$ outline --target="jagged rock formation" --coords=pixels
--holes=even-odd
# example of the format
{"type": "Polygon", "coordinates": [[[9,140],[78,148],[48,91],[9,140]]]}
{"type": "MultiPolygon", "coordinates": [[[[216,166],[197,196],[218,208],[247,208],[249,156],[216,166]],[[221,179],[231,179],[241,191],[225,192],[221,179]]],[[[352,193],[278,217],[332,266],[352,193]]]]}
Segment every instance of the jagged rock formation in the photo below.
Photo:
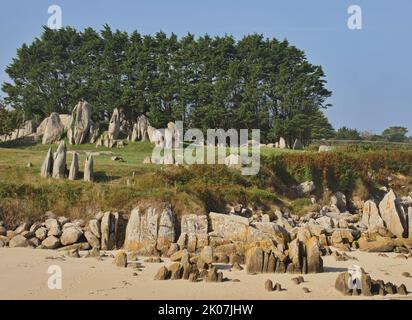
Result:
{"type": "Polygon", "coordinates": [[[70,127],[67,134],[69,143],[72,144],[78,145],[86,142],[89,137],[90,129],[92,125],[91,114],[91,109],[89,105],[86,101],[79,101],[77,105],[73,108],[70,127]]]}

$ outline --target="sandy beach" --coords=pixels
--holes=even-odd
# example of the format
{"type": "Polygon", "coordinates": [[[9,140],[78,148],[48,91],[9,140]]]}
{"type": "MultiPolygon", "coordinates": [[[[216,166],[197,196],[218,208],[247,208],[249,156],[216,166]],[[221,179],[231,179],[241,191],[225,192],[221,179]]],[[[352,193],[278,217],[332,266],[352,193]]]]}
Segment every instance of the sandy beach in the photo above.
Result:
{"type": "Polygon", "coordinates": [[[412,273],[412,259],[403,259],[395,258],[396,254],[391,253],[386,257],[379,256],[377,253],[351,252],[351,256],[358,258],[358,261],[351,260],[339,262],[332,256],[324,257],[325,272],[321,274],[310,274],[304,275],[305,282],[299,285],[294,284],[291,279],[297,275],[287,274],[269,274],[247,275],[245,271],[230,271],[228,265],[218,264],[225,276],[230,279],[239,279],[240,282],[207,283],[203,282],[193,283],[186,280],[176,280],[156,281],[152,278],[162,264],[169,265],[170,261],[166,260],[162,263],[149,263],[143,262],[144,258],[140,260],[143,266],[140,271],[133,267],[122,268],[112,265],[112,257],[106,257],[101,260],[94,258],[73,258],[65,257],[63,253],[51,250],[40,250],[20,248],[0,248],[0,299],[132,299],[136,300],[149,299],[186,299],[190,300],[203,299],[352,299],[412,299],[412,292],[405,296],[393,295],[366,297],[345,297],[335,290],[334,286],[335,280],[340,272],[346,271],[347,267],[353,264],[361,265],[371,275],[372,279],[380,279],[399,285],[403,283],[411,292],[412,284],[412,279],[402,276],[403,271],[412,273]],[[59,265],[62,270],[62,289],[49,290],[47,283],[49,278],[48,269],[50,265],[59,265]],[[279,282],[284,290],[280,292],[267,292],[264,288],[264,283],[268,278],[275,282],[279,282]],[[307,287],[311,292],[303,293],[302,287],[307,287]]]}

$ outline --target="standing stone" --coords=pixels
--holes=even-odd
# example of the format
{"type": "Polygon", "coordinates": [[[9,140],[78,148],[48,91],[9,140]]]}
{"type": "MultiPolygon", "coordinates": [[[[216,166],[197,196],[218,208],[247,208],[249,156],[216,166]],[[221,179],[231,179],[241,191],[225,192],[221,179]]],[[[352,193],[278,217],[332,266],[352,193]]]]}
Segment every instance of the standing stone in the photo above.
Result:
{"type": "Polygon", "coordinates": [[[307,268],[307,272],[310,273],[320,273],[324,271],[323,266],[323,261],[321,257],[318,241],[316,237],[311,237],[306,243],[306,252],[307,268]]]}
{"type": "Polygon", "coordinates": [[[383,220],[388,230],[399,238],[407,237],[408,228],[406,224],[407,222],[407,218],[404,210],[402,206],[396,196],[393,190],[390,190],[385,196],[379,205],[379,209],[383,220]]]}
{"type": "Polygon", "coordinates": [[[384,222],[381,217],[379,213],[379,210],[375,202],[371,200],[369,200],[364,203],[363,210],[362,218],[361,222],[367,226],[368,226],[368,230],[370,233],[374,233],[380,231],[378,230],[385,227],[384,222]]]}
{"type": "Polygon", "coordinates": [[[89,104],[85,101],[79,101],[77,105],[73,108],[70,127],[68,131],[68,140],[70,144],[74,144],[78,145],[84,143],[88,139],[90,130],[92,124],[91,115],[91,110],[89,104]]]}
{"type": "Polygon", "coordinates": [[[174,132],[174,128],[170,127],[171,128],[166,128],[165,131],[164,137],[165,141],[164,160],[164,164],[172,164],[174,163],[173,154],[173,142],[174,132]]]}
{"type": "Polygon", "coordinates": [[[84,169],[84,181],[88,181],[90,182],[94,180],[93,163],[93,156],[90,154],[88,154],[86,159],[84,169]]]}
{"type": "Polygon", "coordinates": [[[137,140],[146,141],[146,138],[148,138],[148,132],[149,122],[148,118],[144,115],[142,115],[138,117],[136,125],[137,136],[137,140]]]}
{"type": "Polygon", "coordinates": [[[120,130],[120,116],[118,108],[113,109],[113,113],[109,123],[108,133],[108,137],[110,140],[114,140],[118,139],[119,134],[120,130]]]}
{"type": "Polygon", "coordinates": [[[86,230],[84,234],[87,241],[93,249],[94,248],[99,248],[100,250],[100,241],[91,231],[87,230],[86,230]]]}
{"type": "Polygon", "coordinates": [[[71,180],[76,180],[78,176],[79,169],[78,156],[77,152],[72,151],[72,162],[70,168],[68,179],[71,180]]]}
{"type": "Polygon", "coordinates": [[[49,148],[48,152],[44,161],[43,162],[41,169],[41,176],[45,178],[51,177],[53,172],[53,159],[52,148],[49,148]]]}
{"type": "Polygon", "coordinates": [[[61,179],[65,177],[66,171],[66,146],[64,141],[61,141],[57,150],[54,156],[53,170],[52,177],[56,179],[61,179]]]}
{"type": "Polygon", "coordinates": [[[61,121],[60,117],[58,113],[53,112],[50,115],[46,120],[44,132],[42,140],[42,144],[51,144],[60,140],[64,132],[64,127],[61,121]]]}
{"type": "Polygon", "coordinates": [[[279,142],[279,148],[282,149],[286,149],[287,147],[287,145],[285,139],[282,137],[280,137],[279,142]]]}
{"type": "Polygon", "coordinates": [[[296,139],[294,142],[293,146],[293,150],[301,150],[303,149],[303,145],[299,139],[296,139]]]}

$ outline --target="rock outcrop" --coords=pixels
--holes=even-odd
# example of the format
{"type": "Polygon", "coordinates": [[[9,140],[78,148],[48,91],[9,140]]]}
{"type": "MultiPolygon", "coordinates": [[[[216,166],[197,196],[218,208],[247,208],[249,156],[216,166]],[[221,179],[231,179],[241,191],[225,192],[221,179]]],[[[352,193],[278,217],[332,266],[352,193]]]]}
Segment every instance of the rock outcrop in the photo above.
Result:
{"type": "Polygon", "coordinates": [[[166,204],[154,207],[155,206],[138,207],[131,211],[131,215],[126,228],[125,247],[126,250],[136,250],[144,253],[151,254],[158,250],[164,252],[166,252],[171,243],[175,242],[175,218],[169,206],[166,204]]]}
{"type": "Polygon", "coordinates": [[[390,190],[385,196],[379,205],[379,210],[386,227],[391,233],[395,235],[399,238],[408,238],[408,233],[407,218],[403,208],[396,196],[393,190],[390,190]]]}

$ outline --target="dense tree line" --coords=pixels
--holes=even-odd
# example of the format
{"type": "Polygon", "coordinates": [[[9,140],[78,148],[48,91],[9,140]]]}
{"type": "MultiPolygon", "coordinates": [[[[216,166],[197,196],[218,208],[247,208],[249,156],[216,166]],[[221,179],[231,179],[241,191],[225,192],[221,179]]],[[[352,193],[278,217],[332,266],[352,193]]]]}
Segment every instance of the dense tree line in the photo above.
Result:
{"type": "Polygon", "coordinates": [[[260,128],[263,141],[273,141],[283,135],[291,144],[296,137],[307,143],[314,138],[330,138],[335,132],[321,110],[328,107],[326,100],[332,93],[325,88],[325,75],[320,66],[311,65],[306,58],[304,52],[291,45],[285,40],[267,39],[257,34],[249,35],[236,42],[232,36],[212,37],[207,35],[197,38],[190,34],[180,38],[173,34],[169,36],[162,32],[152,35],[141,35],[136,31],[130,34],[118,30],[114,31],[107,25],[99,32],[87,27],[82,33],[71,27],[54,30],[45,28],[40,38],[36,38],[30,45],[25,44],[17,50],[17,55],[6,70],[12,81],[3,85],[3,90],[6,94],[5,100],[8,105],[24,110],[25,118],[43,118],[52,112],[69,113],[80,98],[84,98],[92,105],[94,116],[103,119],[116,107],[122,107],[132,118],[145,112],[154,127],[164,127],[168,121],[184,120],[186,127],[209,128],[260,128]]]}

